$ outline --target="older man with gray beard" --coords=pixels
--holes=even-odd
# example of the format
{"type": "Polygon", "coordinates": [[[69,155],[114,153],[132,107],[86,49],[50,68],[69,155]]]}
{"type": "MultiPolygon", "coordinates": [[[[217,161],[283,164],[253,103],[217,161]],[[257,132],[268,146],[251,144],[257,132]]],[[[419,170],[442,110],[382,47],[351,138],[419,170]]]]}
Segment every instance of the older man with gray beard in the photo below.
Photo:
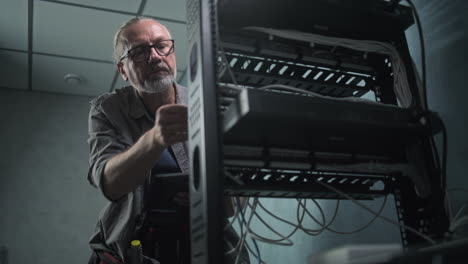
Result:
{"type": "MultiPolygon", "coordinates": [[[[150,230],[142,230],[145,217],[145,199],[151,175],[165,173],[188,172],[187,148],[185,142],[187,138],[187,89],[175,83],[176,65],[174,42],[169,32],[163,25],[152,19],[146,18],[134,18],[124,23],[114,37],[114,57],[120,74],[130,85],[98,97],[92,100],[89,118],[90,165],[88,179],[91,184],[101,190],[103,194],[110,202],[102,212],[96,229],[90,241],[91,247],[95,253],[90,262],[97,263],[130,263],[128,249],[132,240],[137,239],[143,240],[141,234],[150,230]]],[[[189,263],[188,217],[174,221],[183,224],[178,227],[180,232],[165,235],[161,232],[156,232],[158,240],[151,245],[143,245],[146,256],[143,262],[158,263],[154,258],[163,263],[189,263]],[[154,251],[159,248],[159,253],[154,251]]],[[[183,208],[188,216],[188,195],[186,190],[175,193],[171,201],[174,207],[183,208]]]]}

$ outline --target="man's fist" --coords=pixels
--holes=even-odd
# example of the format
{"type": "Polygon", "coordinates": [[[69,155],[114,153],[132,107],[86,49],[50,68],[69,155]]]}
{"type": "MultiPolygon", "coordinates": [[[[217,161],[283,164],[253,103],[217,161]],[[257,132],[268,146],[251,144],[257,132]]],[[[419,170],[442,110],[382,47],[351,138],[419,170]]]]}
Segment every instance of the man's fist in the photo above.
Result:
{"type": "Polygon", "coordinates": [[[155,117],[154,134],[156,142],[162,146],[167,147],[176,143],[186,141],[188,138],[188,123],[187,119],[188,113],[187,106],[183,105],[173,104],[168,104],[160,107],[156,112],[155,117]]]}

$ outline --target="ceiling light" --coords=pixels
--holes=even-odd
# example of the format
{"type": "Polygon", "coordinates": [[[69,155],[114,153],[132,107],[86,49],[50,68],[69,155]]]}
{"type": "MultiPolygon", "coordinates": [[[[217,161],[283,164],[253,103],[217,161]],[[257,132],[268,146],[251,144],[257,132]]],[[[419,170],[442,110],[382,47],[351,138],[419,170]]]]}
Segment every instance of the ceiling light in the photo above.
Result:
{"type": "Polygon", "coordinates": [[[71,73],[64,75],[64,80],[66,84],[76,86],[84,84],[84,78],[76,74],[71,73]]]}

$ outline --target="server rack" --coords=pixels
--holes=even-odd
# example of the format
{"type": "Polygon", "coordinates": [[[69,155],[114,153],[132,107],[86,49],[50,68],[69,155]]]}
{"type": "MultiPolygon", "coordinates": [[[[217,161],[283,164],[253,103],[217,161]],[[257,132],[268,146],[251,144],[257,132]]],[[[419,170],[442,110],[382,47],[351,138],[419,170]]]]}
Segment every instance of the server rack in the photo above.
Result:
{"type": "MultiPolygon", "coordinates": [[[[189,136],[192,257],[192,263],[223,263],[223,196],[230,195],[288,198],[292,197],[334,199],[344,198],[325,186],[334,186],[356,199],[370,199],[390,194],[395,197],[399,221],[437,240],[443,237],[448,225],[444,203],[443,181],[432,136],[440,131],[439,120],[424,108],[424,98],[417,84],[405,37],[404,30],[414,23],[410,8],[395,4],[399,1],[369,0],[358,1],[336,0],[249,1],[245,0],[187,0],[189,55],[189,136]],[[397,49],[405,66],[411,99],[406,107],[398,107],[399,102],[394,87],[394,77],[389,56],[371,52],[358,51],[336,45],[324,45],[282,37],[265,30],[246,30],[246,27],[289,29],[330,37],[387,42],[397,49]],[[372,91],[380,105],[340,101],[327,98],[305,96],[299,92],[255,89],[266,85],[287,85],[317,94],[338,98],[357,97],[372,91]],[[385,187],[377,190],[371,187],[378,181],[385,187]],[[372,171],[362,165],[376,164],[372,171]]],[[[425,244],[421,238],[401,227],[402,242],[405,247],[425,244]]]]}

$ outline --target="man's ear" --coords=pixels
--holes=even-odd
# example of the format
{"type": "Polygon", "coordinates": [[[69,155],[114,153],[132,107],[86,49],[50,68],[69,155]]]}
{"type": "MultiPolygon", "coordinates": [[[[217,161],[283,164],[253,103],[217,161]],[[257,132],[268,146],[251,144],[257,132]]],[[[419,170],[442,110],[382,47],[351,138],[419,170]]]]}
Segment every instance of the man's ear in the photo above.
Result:
{"type": "Polygon", "coordinates": [[[118,64],[117,62],[117,68],[119,73],[121,74],[122,78],[126,81],[128,81],[128,77],[124,68],[123,63],[119,62],[118,64]]]}

